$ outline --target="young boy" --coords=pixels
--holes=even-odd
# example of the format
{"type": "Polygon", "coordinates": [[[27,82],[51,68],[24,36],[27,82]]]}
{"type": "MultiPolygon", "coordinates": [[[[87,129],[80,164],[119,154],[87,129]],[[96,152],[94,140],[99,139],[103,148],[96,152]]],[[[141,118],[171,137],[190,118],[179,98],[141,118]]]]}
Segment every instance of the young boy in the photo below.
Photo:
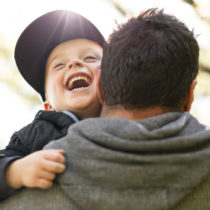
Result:
{"type": "Polygon", "coordinates": [[[15,59],[20,72],[25,79],[41,96],[44,102],[45,111],[39,111],[33,122],[13,135],[9,144],[5,149],[0,151],[0,199],[4,199],[22,187],[37,187],[45,189],[51,187],[56,174],[64,171],[65,165],[64,150],[40,150],[49,142],[65,135],[69,126],[80,119],[99,116],[100,108],[97,91],[97,86],[100,70],[100,65],[102,57],[102,48],[105,41],[103,37],[96,27],[89,21],[78,14],[71,12],[58,10],[46,14],[40,17],[30,24],[22,33],[17,43],[15,51],[15,59]]]}

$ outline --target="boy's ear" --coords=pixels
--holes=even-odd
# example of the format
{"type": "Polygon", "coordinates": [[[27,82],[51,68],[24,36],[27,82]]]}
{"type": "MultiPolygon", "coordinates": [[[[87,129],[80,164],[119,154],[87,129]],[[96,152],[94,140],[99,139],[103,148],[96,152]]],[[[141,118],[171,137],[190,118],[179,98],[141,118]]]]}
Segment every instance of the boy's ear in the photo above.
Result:
{"type": "Polygon", "coordinates": [[[190,88],[187,96],[185,100],[184,108],[184,112],[185,111],[189,112],[191,108],[191,106],[194,100],[194,91],[195,87],[197,84],[197,80],[193,80],[190,86],[190,88]]]}
{"type": "Polygon", "coordinates": [[[100,104],[103,104],[104,101],[102,92],[101,87],[101,78],[100,80],[101,76],[101,71],[99,71],[98,75],[98,79],[97,88],[98,96],[100,104]]]}
{"type": "Polygon", "coordinates": [[[54,111],[54,110],[48,101],[45,101],[44,103],[44,107],[45,111],[54,111]]]}

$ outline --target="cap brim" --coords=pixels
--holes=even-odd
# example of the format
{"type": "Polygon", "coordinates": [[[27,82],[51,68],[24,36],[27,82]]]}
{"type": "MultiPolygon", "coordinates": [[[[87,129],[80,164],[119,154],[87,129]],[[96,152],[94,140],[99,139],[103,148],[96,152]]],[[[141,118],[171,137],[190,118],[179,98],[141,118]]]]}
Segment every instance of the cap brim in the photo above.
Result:
{"type": "Polygon", "coordinates": [[[49,55],[53,48],[59,44],[66,41],[79,38],[82,38],[94,41],[103,47],[104,42],[105,42],[104,38],[97,28],[88,20],[84,17],[76,13],[68,11],[62,10],[55,10],[57,11],[50,12],[40,17],[31,23],[23,32],[19,38],[16,45],[15,52],[15,60],[18,68],[20,72],[24,78],[37,92],[41,94],[43,100],[45,100],[45,93],[44,89],[45,77],[45,69],[46,61],[49,55]]]}

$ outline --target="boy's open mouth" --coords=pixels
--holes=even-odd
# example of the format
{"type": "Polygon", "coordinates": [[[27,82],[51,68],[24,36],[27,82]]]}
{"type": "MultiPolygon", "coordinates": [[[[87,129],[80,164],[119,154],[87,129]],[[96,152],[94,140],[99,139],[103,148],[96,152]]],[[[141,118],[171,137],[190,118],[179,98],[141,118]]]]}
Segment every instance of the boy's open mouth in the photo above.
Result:
{"type": "Polygon", "coordinates": [[[66,85],[67,89],[71,91],[76,90],[83,89],[89,87],[91,83],[91,79],[90,76],[85,73],[77,73],[72,75],[71,75],[68,80],[66,85]]]}

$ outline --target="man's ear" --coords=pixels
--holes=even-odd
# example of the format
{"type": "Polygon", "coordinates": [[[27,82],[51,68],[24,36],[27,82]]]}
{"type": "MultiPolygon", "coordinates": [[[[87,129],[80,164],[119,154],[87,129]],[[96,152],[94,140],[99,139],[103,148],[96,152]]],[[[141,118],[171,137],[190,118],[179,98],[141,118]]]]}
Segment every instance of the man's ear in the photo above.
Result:
{"type": "Polygon", "coordinates": [[[98,75],[98,79],[97,88],[98,96],[100,104],[103,104],[104,101],[102,92],[101,87],[101,78],[100,80],[101,75],[101,71],[99,71],[98,75]]]}
{"type": "Polygon", "coordinates": [[[54,110],[48,101],[45,101],[44,103],[44,107],[45,111],[54,111],[54,110]]]}
{"type": "Polygon", "coordinates": [[[197,84],[197,80],[193,80],[190,86],[190,88],[187,96],[185,100],[184,108],[184,112],[185,111],[189,112],[191,108],[191,106],[194,100],[194,91],[195,87],[197,84]]]}

